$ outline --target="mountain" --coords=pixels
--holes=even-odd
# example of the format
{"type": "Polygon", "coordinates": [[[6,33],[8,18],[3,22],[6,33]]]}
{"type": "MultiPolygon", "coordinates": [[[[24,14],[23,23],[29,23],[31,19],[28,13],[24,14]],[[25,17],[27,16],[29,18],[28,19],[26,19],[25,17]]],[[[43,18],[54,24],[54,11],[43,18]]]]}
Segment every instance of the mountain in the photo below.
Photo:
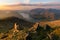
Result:
{"type": "Polygon", "coordinates": [[[23,20],[23,16],[19,14],[15,11],[8,11],[4,10],[6,11],[0,11],[0,19],[4,19],[9,17],[13,17],[22,18],[23,20]]]}
{"type": "MultiPolygon", "coordinates": [[[[18,14],[18,12],[15,11],[13,12],[13,11],[11,12],[10,11],[6,11],[4,12],[4,11],[3,12],[1,11],[0,15],[1,14],[1,16],[0,16],[0,40],[40,40],[41,39],[41,40],[50,40],[51,39],[51,40],[55,40],[56,39],[57,40],[57,39],[60,40],[60,20],[53,21],[55,20],[55,14],[57,18],[57,14],[59,14],[60,13],[59,10],[56,9],[41,9],[40,7],[39,9],[34,9],[30,11],[28,14],[24,14],[24,13],[18,14]],[[32,19],[35,19],[33,21],[35,21],[35,23],[27,21],[26,19],[23,19],[27,17],[29,18],[29,16],[30,16],[32,19]],[[46,21],[47,19],[52,20],[52,21],[46,21]],[[41,21],[41,20],[44,20],[45,17],[45,21],[41,21]],[[35,21],[35,20],[38,20],[38,22],[35,21]],[[29,16],[26,16],[27,15],[29,14],[29,16]],[[4,18],[2,19],[2,17],[4,18]],[[6,13],[4,14],[4,13],[6,13]],[[42,18],[43,17],[43,19],[42,18]],[[57,11],[58,11],[58,12],[57,11]],[[24,16],[25,16],[25,17],[24,16]],[[41,19],[40,19],[41,18],[41,19]]],[[[31,19],[30,21],[32,21],[31,19]]]]}
{"type": "Polygon", "coordinates": [[[29,14],[28,12],[30,11],[26,11],[14,10],[0,10],[0,19],[4,19],[10,17],[16,17],[20,19],[25,19],[23,20],[31,21],[32,19],[29,14]]]}
{"type": "Polygon", "coordinates": [[[21,40],[24,39],[24,40],[35,40],[36,39],[37,40],[37,39],[40,40],[40,39],[44,39],[45,40],[48,39],[49,40],[51,36],[51,39],[58,39],[59,40],[60,36],[59,34],[60,34],[60,25],[59,24],[60,24],[60,20],[56,20],[56,21],[50,21],[50,22],[47,22],[45,21],[45,22],[38,22],[34,24],[34,23],[28,22],[28,21],[14,17],[10,17],[3,20],[0,20],[0,40],[6,40],[7,39],[7,40],[15,40],[16,38],[17,40],[21,40]],[[16,27],[16,26],[14,26],[15,23],[17,23],[17,29],[14,29],[14,27],[16,27]],[[33,29],[29,31],[29,29],[33,29]],[[57,25],[56,23],[58,23],[57,25]],[[55,26],[53,26],[54,24],[55,26]],[[43,23],[45,23],[43,24],[43,23]],[[44,25],[42,26],[42,25],[44,25]],[[41,24],[42,24],[42,25],[41,24]],[[2,26],[1,26],[2,25],[2,26]],[[4,27],[3,26],[4,26],[4,27]],[[10,28],[9,28],[10,27],[10,28]],[[56,27],[56,28],[55,28],[56,27]],[[17,30],[17,31],[16,31],[17,30]],[[37,38],[38,37],[38,38],[37,38]]]}
{"type": "Polygon", "coordinates": [[[37,9],[32,9],[30,12],[30,16],[37,21],[43,20],[47,21],[45,20],[59,20],[60,18],[60,10],[58,9],[49,9],[39,8],[35,8],[37,9]]]}
{"type": "Polygon", "coordinates": [[[18,29],[21,30],[25,28],[29,28],[28,29],[32,27],[34,24],[34,23],[21,19],[20,19],[16,17],[7,17],[9,18],[1,19],[0,22],[0,30],[6,31],[7,31],[13,28],[14,24],[16,23],[18,25],[18,29]],[[5,30],[5,29],[6,29],[7,30],[5,30]]]}

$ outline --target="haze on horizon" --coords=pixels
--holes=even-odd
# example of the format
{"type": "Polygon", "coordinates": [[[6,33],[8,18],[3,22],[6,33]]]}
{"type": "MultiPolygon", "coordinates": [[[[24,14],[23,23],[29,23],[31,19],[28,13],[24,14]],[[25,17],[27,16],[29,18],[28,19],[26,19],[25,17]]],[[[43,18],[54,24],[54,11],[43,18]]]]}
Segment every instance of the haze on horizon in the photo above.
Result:
{"type": "Polygon", "coordinates": [[[50,3],[51,2],[56,3],[54,2],[59,3],[60,1],[60,0],[0,0],[0,5],[7,5],[18,4],[35,4],[39,3],[37,4],[44,3],[50,3]]]}
{"type": "MultiPolygon", "coordinates": [[[[7,5],[11,5],[24,4],[60,4],[60,0],[0,0],[0,10],[9,10],[13,8],[15,11],[15,9],[19,9],[30,8],[28,9],[33,8],[38,8],[43,6],[36,6],[37,7],[33,6],[31,7],[29,6],[23,6],[25,7],[21,6],[12,6],[14,7],[8,6],[4,6],[7,5]]],[[[58,9],[60,6],[56,6],[58,9]]],[[[47,8],[49,7],[51,6],[47,6],[47,8]]],[[[53,5],[53,7],[54,7],[54,6],[53,5]]],[[[45,7],[43,7],[43,8],[44,8],[45,7]]]]}

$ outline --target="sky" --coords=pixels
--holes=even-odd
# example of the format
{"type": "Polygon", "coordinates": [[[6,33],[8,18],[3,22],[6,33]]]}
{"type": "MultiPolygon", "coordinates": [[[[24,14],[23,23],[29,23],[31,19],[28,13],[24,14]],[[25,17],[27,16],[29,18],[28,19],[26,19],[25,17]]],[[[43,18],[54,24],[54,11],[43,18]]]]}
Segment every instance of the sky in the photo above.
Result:
{"type": "Polygon", "coordinates": [[[47,3],[54,2],[58,2],[56,3],[60,2],[60,0],[0,0],[0,5],[8,5],[17,4],[21,3],[20,4],[24,3],[25,4],[30,4],[28,3],[32,4],[41,3],[47,3]]]}

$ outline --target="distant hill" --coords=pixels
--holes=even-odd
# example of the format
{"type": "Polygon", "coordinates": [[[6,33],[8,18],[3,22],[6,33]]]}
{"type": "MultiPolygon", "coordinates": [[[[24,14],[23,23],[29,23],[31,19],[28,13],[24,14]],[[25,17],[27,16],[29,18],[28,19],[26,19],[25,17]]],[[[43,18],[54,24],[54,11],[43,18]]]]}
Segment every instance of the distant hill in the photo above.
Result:
{"type": "Polygon", "coordinates": [[[46,9],[42,8],[38,8],[36,9],[32,9],[30,12],[30,16],[37,21],[44,20],[56,20],[60,19],[60,10],[58,9],[46,9]]]}
{"type": "Polygon", "coordinates": [[[23,20],[23,16],[18,13],[19,12],[14,11],[10,11],[6,10],[8,11],[4,10],[6,11],[0,11],[0,19],[4,19],[9,17],[13,17],[22,18],[23,20]]]}

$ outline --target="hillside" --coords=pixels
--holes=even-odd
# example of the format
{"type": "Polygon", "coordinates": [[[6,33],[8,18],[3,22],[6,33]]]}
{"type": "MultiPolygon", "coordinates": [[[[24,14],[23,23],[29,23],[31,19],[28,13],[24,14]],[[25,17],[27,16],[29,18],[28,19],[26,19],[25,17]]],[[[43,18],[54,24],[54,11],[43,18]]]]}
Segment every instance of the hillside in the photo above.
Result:
{"type": "Polygon", "coordinates": [[[57,9],[42,9],[40,8],[40,9],[32,9],[32,10],[30,10],[30,12],[27,12],[25,11],[25,13],[24,12],[20,13],[20,11],[18,10],[17,11],[0,11],[0,14],[2,14],[0,15],[0,40],[60,40],[60,20],[58,20],[60,18],[60,16],[59,16],[60,14],[59,13],[60,13],[60,10],[57,10],[57,9]],[[30,20],[30,18],[32,18],[32,20],[30,20]],[[29,22],[28,19],[29,19],[29,22]],[[19,11],[19,12],[18,11],[19,11]],[[4,14],[5,13],[5,14],[4,14]],[[26,13],[26,14],[25,13],[26,13]],[[30,22],[31,21],[31,22],[30,22]]]}
{"type": "Polygon", "coordinates": [[[0,19],[4,19],[9,17],[13,17],[22,18],[23,20],[23,16],[19,14],[15,11],[7,11],[9,10],[5,11],[1,11],[0,9],[0,19]]]}
{"type": "Polygon", "coordinates": [[[18,23],[16,24],[19,25],[18,29],[20,30],[21,28],[21,30],[25,28],[31,28],[32,27],[34,23],[21,19],[20,19],[16,17],[9,17],[3,20],[0,20],[0,29],[1,31],[6,31],[7,30],[7,31],[13,28],[14,23],[18,23]],[[6,29],[6,30],[5,30],[5,29],[6,29]]]}
{"type": "Polygon", "coordinates": [[[49,25],[51,28],[60,27],[60,20],[57,20],[53,21],[46,21],[42,22],[44,21],[38,23],[42,26],[44,26],[49,25]]]}
{"type": "Polygon", "coordinates": [[[30,16],[36,21],[49,21],[56,20],[60,19],[60,10],[58,9],[47,9],[41,8],[38,8],[30,10],[30,16]]]}
{"type": "MultiPolygon", "coordinates": [[[[36,23],[27,22],[28,21],[22,20],[22,19],[19,19],[15,17],[11,17],[4,20],[0,20],[0,23],[3,23],[3,24],[0,24],[0,25],[2,25],[2,26],[0,26],[0,40],[55,40],[56,39],[56,40],[60,40],[60,30],[59,29],[60,29],[60,27],[59,27],[58,24],[56,28],[52,28],[53,26],[51,26],[49,24],[51,24],[52,25],[54,23],[60,22],[60,20],[57,21],[51,21],[51,22],[43,22],[44,23],[44,26],[41,25],[42,24],[42,22],[41,23],[38,23],[38,22],[36,23]],[[12,28],[8,28],[8,27],[12,27],[12,28]],[[3,28],[2,26],[4,26],[3,28]],[[9,23],[7,24],[7,23],[9,23]],[[12,23],[10,24],[10,23],[12,23]],[[52,24],[51,23],[52,23],[52,24]],[[9,25],[8,24],[9,24],[9,25]],[[12,24],[12,25],[11,25],[12,24]],[[6,25],[7,25],[7,26],[6,25]],[[9,25],[10,25],[10,26],[9,25]],[[18,26],[19,25],[19,26],[18,26]],[[6,27],[5,27],[6,26],[6,27]],[[45,28],[44,28],[45,27],[45,28]]],[[[60,24],[60,23],[59,24],[60,24]]],[[[55,25],[55,24],[54,24],[55,25]]]]}

